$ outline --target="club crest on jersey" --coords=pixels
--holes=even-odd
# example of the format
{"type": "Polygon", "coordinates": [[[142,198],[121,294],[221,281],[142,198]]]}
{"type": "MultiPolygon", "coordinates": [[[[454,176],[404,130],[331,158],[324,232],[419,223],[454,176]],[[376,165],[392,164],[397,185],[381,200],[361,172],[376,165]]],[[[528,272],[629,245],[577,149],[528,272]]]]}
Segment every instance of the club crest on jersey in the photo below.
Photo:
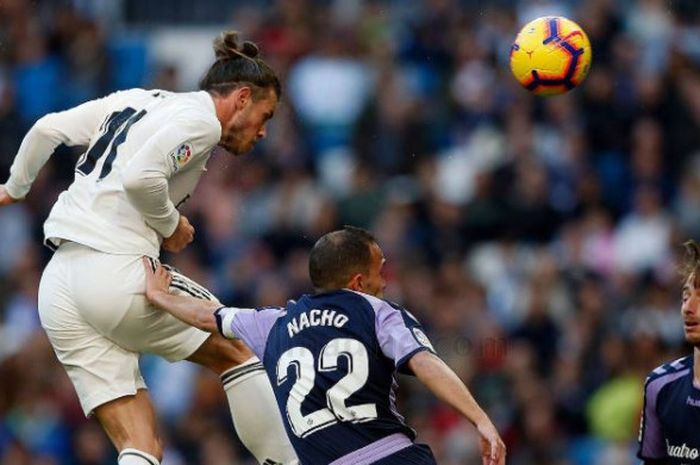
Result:
{"type": "Polygon", "coordinates": [[[190,159],[192,154],[192,150],[191,145],[187,143],[183,143],[169,155],[173,166],[173,170],[176,172],[186,164],[190,159]]]}
{"type": "Polygon", "coordinates": [[[430,341],[423,331],[421,329],[417,328],[412,328],[412,331],[416,340],[422,345],[434,351],[434,349],[430,341]]]}

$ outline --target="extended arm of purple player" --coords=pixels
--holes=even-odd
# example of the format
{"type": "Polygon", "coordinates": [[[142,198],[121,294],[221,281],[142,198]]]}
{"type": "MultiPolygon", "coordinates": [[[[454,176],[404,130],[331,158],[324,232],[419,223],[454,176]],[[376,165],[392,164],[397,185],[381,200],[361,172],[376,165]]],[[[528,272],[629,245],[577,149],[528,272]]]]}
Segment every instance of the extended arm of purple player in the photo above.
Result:
{"type": "Polygon", "coordinates": [[[436,355],[428,351],[421,351],[412,356],[408,362],[409,367],[420,381],[438,398],[458,411],[476,427],[481,437],[481,447],[482,461],[484,465],[505,465],[506,448],[495,427],[487,415],[478,404],[465,385],[449,366],[436,355]]]}
{"type": "Polygon", "coordinates": [[[257,311],[253,309],[226,307],[217,302],[202,300],[188,296],[171,294],[169,289],[171,277],[168,271],[160,265],[154,271],[149,260],[145,257],[143,261],[146,278],[146,296],[150,303],[169,313],[180,320],[190,325],[211,333],[218,333],[229,339],[241,339],[261,359],[269,329],[281,313],[280,310],[257,311]]]}
{"type": "Polygon", "coordinates": [[[169,290],[171,275],[162,266],[158,266],[154,272],[148,259],[143,257],[146,280],[146,296],[150,303],[166,311],[185,323],[205,331],[214,333],[218,331],[214,311],[222,305],[214,301],[198,299],[190,296],[170,294],[169,290]]]}
{"type": "Polygon", "coordinates": [[[480,436],[480,447],[483,465],[505,465],[506,448],[491,420],[478,404],[468,389],[451,368],[446,365],[435,353],[430,341],[423,332],[419,322],[406,310],[382,300],[369,298],[376,312],[376,331],[379,343],[385,355],[395,361],[397,368],[401,371],[410,371],[438,398],[457,410],[477,428],[480,436]]]}

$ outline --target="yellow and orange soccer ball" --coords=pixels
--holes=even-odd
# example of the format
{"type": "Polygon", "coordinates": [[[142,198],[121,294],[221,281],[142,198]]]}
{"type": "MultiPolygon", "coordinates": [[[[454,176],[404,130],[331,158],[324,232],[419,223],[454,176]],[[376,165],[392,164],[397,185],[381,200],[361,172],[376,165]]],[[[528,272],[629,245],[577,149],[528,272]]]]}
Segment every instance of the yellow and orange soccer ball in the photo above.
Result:
{"type": "Polygon", "coordinates": [[[522,28],[511,47],[510,56],[510,65],[513,75],[523,87],[537,95],[554,95],[566,92],[581,84],[587,76],[591,65],[592,55],[589,39],[581,27],[569,19],[558,16],[546,16],[531,21],[522,28]]]}

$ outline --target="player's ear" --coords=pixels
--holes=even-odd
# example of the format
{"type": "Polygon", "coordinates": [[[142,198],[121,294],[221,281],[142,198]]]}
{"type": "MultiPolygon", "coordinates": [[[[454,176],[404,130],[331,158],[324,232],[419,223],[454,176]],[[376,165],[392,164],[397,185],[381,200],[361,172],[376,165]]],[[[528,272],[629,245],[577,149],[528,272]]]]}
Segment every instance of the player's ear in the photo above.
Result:
{"type": "Polygon", "coordinates": [[[359,291],[362,292],[364,287],[363,276],[361,273],[356,273],[358,274],[353,275],[349,281],[348,280],[347,288],[355,291],[359,291]]]}
{"type": "Polygon", "coordinates": [[[236,101],[237,106],[241,108],[245,107],[250,100],[252,100],[252,89],[248,86],[243,86],[238,89],[234,92],[237,92],[236,101]]]}

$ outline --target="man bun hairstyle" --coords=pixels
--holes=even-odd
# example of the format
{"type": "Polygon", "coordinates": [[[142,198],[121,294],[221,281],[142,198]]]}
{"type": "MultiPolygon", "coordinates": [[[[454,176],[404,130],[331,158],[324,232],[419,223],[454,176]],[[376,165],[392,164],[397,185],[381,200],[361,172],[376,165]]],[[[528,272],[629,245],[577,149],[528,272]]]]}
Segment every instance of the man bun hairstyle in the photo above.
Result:
{"type": "Polygon", "coordinates": [[[355,274],[368,272],[371,260],[370,247],[378,242],[367,230],[351,226],[345,226],[343,229],[331,232],[321,237],[315,244],[310,253],[309,260],[309,276],[316,291],[327,291],[345,288],[348,282],[355,274]]]}
{"type": "Polygon", "coordinates": [[[244,41],[240,45],[237,31],[226,31],[214,40],[213,46],[216,59],[199,83],[200,89],[218,95],[224,96],[232,91],[245,85],[252,87],[253,91],[253,98],[257,99],[265,95],[269,89],[273,89],[278,99],[281,95],[281,85],[276,73],[259,56],[259,47],[251,41],[244,41]]]}
{"type": "Polygon", "coordinates": [[[229,31],[221,34],[214,41],[214,49],[216,60],[230,59],[239,56],[246,57],[252,59],[256,58],[259,53],[257,45],[250,41],[244,41],[241,47],[238,46],[238,33],[234,31],[229,31]]]}

